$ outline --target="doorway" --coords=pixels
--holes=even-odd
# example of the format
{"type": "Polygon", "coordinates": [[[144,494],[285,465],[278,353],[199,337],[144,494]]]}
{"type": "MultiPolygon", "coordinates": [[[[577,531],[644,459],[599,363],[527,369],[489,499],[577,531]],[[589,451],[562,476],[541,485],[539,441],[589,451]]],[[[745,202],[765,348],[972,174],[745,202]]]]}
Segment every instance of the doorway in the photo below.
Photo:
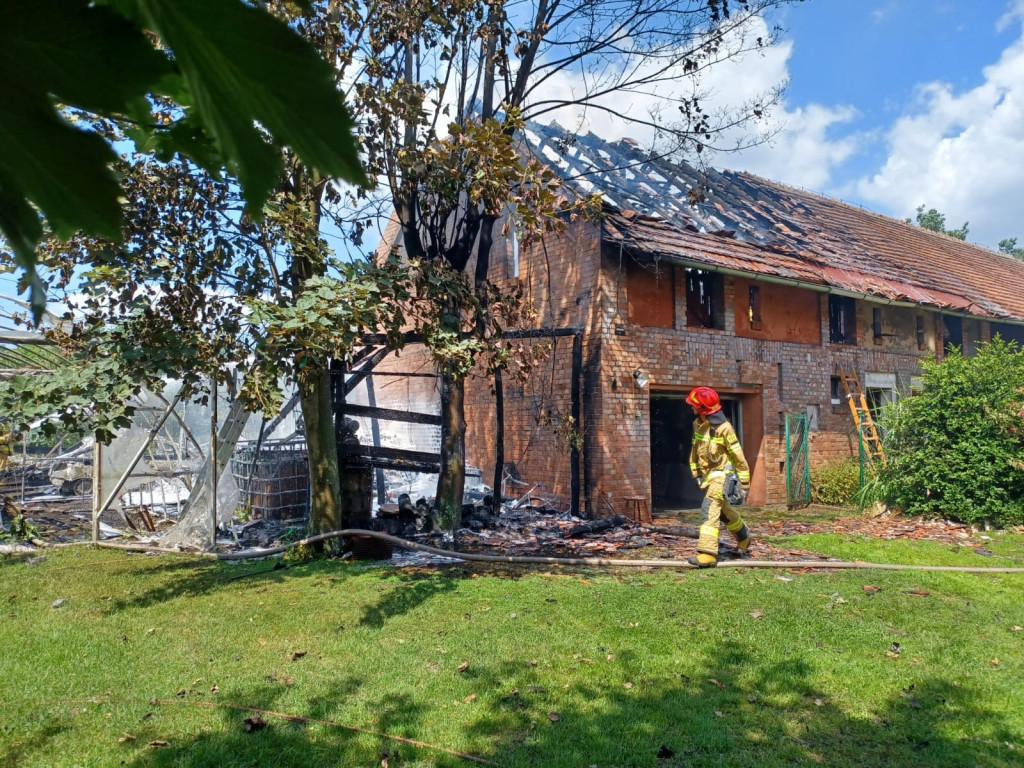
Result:
{"type": "MultiPolygon", "coordinates": [[[[694,411],[685,401],[685,393],[652,393],[650,399],[651,454],[651,492],[653,509],[657,511],[668,509],[693,509],[700,508],[704,495],[689,471],[689,458],[693,436],[694,411]]],[[[734,427],[742,444],[742,411],[739,398],[723,395],[721,401],[726,416],[734,427]]]]}

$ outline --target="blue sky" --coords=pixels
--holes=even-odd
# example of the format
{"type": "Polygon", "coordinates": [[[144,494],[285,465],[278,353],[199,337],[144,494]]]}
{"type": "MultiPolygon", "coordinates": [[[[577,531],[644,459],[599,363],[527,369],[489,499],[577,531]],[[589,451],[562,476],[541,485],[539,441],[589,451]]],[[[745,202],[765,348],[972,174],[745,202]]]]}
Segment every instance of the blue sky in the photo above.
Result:
{"type": "Polygon", "coordinates": [[[771,20],[784,26],[780,46],[759,61],[739,64],[740,69],[752,68],[755,77],[789,77],[783,108],[775,113],[782,130],[770,147],[757,148],[715,161],[716,165],[746,170],[844,199],[890,215],[907,218],[922,203],[946,213],[949,228],[970,220],[969,240],[994,248],[1003,237],[1017,236],[1024,245],[1024,218],[1020,201],[1024,199],[1024,0],[812,0],[788,8],[771,20]]]}

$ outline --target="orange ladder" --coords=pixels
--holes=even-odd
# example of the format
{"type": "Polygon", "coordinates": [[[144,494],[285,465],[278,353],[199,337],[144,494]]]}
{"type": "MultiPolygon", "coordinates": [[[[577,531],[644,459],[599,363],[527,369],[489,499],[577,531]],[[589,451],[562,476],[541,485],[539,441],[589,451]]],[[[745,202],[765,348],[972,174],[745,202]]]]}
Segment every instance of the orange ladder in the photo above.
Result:
{"type": "Polygon", "coordinates": [[[877,462],[885,465],[886,459],[881,439],[867,403],[866,398],[855,370],[848,371],[838,366],[837,371],[843,385],[848,403],[859,432],[863,437],[865,451],[869,459],[869,466],[874,475],[877,462]]]}

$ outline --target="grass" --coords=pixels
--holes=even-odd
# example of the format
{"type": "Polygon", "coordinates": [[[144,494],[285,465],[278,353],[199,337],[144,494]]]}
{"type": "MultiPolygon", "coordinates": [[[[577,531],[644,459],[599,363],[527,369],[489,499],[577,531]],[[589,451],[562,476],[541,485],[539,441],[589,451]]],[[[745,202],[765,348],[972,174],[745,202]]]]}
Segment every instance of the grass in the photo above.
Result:
{"type": "MultiPolygon", "coordinates": [[[[293,723],[267,716],[269,727],[250,734],[242,726],[249,713],[219,706],[229,704],[273,710],[401,736],[510,766],[795,766],[1020,766],[1024,760],[1024,630],[1024,576],[867,571],[820,574],[754,571],[678,572],[547,572],[460,567],[412,572],[342,562],[317,562],[274,571],[270,562],[233,565],[164,556],[129,555],[80,547],[54,551],[35,564],[11,557],[0,562],[0,766],[373,766],[470,766],[472,762],[442,751],[319,723],[293,723]]],[[[791,545],[849,558],[881,561],[1003,565],[1024,553],[1024,536],[993,537],[993,559],[927,542],[881,542],[841,536],[792,536],[791,545]]]]}

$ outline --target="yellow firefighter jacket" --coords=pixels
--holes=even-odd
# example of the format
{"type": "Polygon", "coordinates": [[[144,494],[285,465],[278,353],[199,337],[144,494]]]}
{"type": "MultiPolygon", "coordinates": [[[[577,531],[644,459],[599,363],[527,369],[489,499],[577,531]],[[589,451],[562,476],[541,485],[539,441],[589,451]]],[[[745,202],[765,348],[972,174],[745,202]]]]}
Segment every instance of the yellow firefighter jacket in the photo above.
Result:
{"type": "Polygon", "coordinates": [[[750,481],[750,470],[734,429],[728,421],[723,419],[718,423],[697,419],[694,423],[694,432],[690,458],[690,469],[692,474],[702,482],[702,487],[710,480],[725,477],[730,471],[735,471],[741,484],[748,488],[750,481]]]}

